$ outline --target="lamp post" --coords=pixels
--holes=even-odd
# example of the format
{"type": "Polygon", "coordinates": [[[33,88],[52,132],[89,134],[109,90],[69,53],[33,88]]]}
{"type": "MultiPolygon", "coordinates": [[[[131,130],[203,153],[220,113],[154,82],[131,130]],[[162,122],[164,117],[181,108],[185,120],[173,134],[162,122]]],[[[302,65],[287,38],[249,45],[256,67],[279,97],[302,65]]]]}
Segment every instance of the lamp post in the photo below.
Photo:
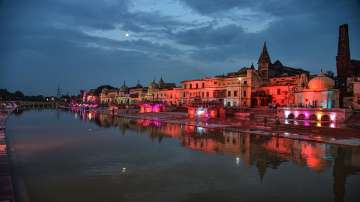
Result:
{"type": "Polygon", "coordinates": [[[241,84],[242,79],[240,76],[238,79],[240,84],[239,87],[239,92],[238,90],[239,96],[239,107],[241,107],[242,103],[241,105],[242,101],[242,91],[241,86],[242,88],[242,82],[241,84]]]}

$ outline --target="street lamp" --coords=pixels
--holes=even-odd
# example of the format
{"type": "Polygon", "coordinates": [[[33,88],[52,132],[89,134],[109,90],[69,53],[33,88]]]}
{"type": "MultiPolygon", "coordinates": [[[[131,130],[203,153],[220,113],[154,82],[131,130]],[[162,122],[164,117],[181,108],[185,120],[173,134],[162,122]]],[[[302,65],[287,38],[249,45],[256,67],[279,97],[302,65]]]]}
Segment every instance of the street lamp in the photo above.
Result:
{"type": "Polygon", "coordinates": [[[241,84],[242,78],[243,77],[239,77],[238,79],[240,84],[239,87],[238,94],[239,92],[239,107],[241,107],[242,103],[241,105],[242,101],[242,91],[241,87],[242,83],[241,84]]]}

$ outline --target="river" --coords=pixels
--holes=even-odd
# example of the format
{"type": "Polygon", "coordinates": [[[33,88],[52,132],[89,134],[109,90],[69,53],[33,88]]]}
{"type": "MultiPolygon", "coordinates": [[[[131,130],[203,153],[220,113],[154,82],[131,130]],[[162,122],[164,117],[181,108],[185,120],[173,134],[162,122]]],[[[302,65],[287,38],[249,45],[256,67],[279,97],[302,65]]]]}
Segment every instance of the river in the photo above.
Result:
{"type": "Polygon", "coordinates": [[[360,201],[360,147],[337,145],[286,139],[278,137],[230,132],[219,129],[208,129],[199,127],[145,120],[131,120],[99,113],[78,113],[48,109],[27,111],[13,114],[7,119],[6,130],[9,142],[17,198],[21,202],[81,202],[160,201],[262,201],[270,202],[289,201],[336,201],[360,201]]]}

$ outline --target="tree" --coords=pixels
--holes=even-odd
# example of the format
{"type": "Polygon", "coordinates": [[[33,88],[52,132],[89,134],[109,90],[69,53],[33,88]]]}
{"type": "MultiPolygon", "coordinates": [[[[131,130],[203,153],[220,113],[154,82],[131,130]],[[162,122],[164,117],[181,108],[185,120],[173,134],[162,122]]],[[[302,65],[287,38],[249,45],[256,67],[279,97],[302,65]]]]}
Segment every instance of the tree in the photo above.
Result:
{"type": "Polygon", "coordinates": [[[20,100],[24,98],[24,94],[20,91],[16,91],[14,94],[15,99],[20,100]]]}

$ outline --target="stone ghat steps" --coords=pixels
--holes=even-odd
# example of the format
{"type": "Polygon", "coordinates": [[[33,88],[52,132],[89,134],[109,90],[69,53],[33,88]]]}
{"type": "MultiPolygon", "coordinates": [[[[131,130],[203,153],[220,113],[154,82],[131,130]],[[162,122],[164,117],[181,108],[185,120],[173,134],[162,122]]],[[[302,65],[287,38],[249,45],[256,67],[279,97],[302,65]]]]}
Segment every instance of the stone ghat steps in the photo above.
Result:
{"type": "Polygon", "coordinates": [[[8,154],[8,148],[7,148],[5,132],[4,127],[4,120],[0,120],[0,202],[15,202],[15,198],[14,194],[13,185],[11,174],[10,165],[8,154]]]}

